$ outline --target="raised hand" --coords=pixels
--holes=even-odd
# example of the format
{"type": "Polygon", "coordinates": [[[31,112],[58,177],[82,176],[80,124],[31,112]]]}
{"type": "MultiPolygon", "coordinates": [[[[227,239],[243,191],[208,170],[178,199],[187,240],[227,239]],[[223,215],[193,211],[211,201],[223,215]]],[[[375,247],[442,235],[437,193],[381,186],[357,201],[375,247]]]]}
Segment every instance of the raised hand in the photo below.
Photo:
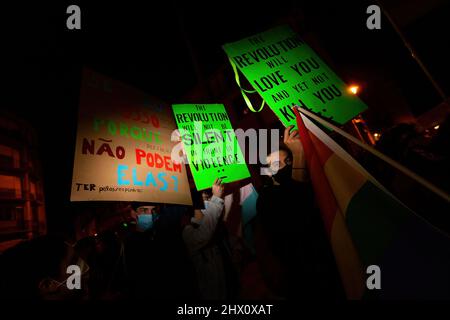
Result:
{"type": "Polygon", "coordinates": [[[214,196],[221,198],[223,197],[224,190],[224,186],[222,180],[218,178],[217,178],[214,183],[212,187],[212,192],[214,196]]]}

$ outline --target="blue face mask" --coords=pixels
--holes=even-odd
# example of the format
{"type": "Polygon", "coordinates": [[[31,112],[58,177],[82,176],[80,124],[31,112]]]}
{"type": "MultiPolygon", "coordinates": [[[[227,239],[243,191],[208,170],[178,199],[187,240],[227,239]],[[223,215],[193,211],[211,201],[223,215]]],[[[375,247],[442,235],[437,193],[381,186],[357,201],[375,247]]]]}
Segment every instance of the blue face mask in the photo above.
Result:
{"type": "Polygon", "coordinates": [[[146,231],[152,228],[153,226],[154,221],[153,220],[153,214],[141,214],[137,216],[137,229],[140,231],[146,231]]]}

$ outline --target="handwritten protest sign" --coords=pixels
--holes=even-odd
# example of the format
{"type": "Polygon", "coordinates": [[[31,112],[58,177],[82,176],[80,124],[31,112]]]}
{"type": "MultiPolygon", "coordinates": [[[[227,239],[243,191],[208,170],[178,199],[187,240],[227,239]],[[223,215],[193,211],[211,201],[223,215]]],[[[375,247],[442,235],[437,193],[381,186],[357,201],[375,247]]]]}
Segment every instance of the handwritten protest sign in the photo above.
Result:
{"type": "Polygon", "coordinates": [[[180,135],[196,186],[199,191],[211,187],[216,178],[222,178],[225,183],[241,180],[250,176],[250,174],[241,151],[235,134],[224,106],[221,104],[176,104],[172,106],[176,122],[180,131],[180,135]]]}
{"type": "Polygon", "coordinates": [[[287,26],[281,26],[259,34],[233,43],[225,44],[223,47],[233,66],[242,72],[254,88],[262,97],[285,126],[296,125],[295,116],[291,108],[296,105],[306,108],[325,118],[344,124],[368,107],[356,96],[347,91],[347,86],[299,36],[287,26]]]}
{"type": "Polygon", "coordinates": [[[177,143],[171,141],[171,134],[176,129],[170,107],[138,90],[84,68],[82,78],[79,115],[71,195],[71,201],[105,200],[154,202],[163,203],[192,204],[185,165],[171,160],[172,147],[177,143]]]}

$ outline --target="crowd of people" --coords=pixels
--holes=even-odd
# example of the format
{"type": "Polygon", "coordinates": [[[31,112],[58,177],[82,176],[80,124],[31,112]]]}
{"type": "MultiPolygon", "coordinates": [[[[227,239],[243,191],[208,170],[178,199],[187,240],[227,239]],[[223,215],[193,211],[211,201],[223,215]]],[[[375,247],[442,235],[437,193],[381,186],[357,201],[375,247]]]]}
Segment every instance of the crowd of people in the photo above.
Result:
{"type": "MultiPolygon", "coordinates": [[[[375,147],[384,154],[401,164],[445,192],[450,194],[450,177],[448,167],[449,162],[450,120],[450,115],[445,120],[431,132],[411,123],[400,123],[384,131],[375,147]]],[[[450,217],[448,213],[449,208],[448,203],[397,170],[387,165],[367,153],[360,161],[383,185],[411,209],[448,234],[450,234],[450,217]]]]}
{"type": "Polygon", "coordinates": [[[285,299],[296,297],[328,297],[332,299],[342,298],[342,291],[332,256],[308,180],[306,167],[298,132],[288,127],[285,132],[283,148],[269,155],[267,159],[269,174],[258,193],[257,214],[250,224],[253,231],[253,248],[249,248],[244,241],[235,240],[224,223],[225,194],[232,192],[220,179],[216,179],[210,190],[194,193],[194,206],[186,206],[150,203],[129,203],[116,205],[114,210],[122,211],[121,221],[97,234],[84,237],[75,241],[63,236],[48,235],[21,243],[0,255],[1,281],[1,296],[7,298],[73,299],[115,299],[138,298],[222,300],[229,299],[258,299],[262,298],[285,299]],[[73,264],[81,266],[82,290],[69,290],[65,282],[68,277],[67,267],[73,264]]]}
{"type": "MultiPolygon", "coordinates": [[[[289,127],[285,131],[280,149],[268,155],[267,162],[268,174],[258,191],[255,217],[250,223],[252,231],[252,249],[246,242],[234,240],[224,222],[225,195],[233,192],[217,178],[210,190],[194,193],[194,206],[186,206],[150,203],[132,203],[120,204],[123,220],[98,234],[71,241],[63,237],[50,235],[23,242],[0,255],[1,298],[70,299],[117,299],[140,298],[193,300],[258,299],[326,299],[335,301],[345,298],[330,245],[323,226],[309,179],[301,142],[297,131],[289,127]],[[80,265],[82,282],[81,290],[71,290],[66,287],[67,265],[80,265]]],[[[377,148],[440,184],[441,175],[435,173],[444,159],[448,159],[448,148],[442,146],[438,135],[428,147],[435,153],[426,153],[419,147],[416,130],[409,126],[402,126],[384,135],[377,148]]],[[[382,182],[395,189],[395,177],[367,161],[366,165],[374,172],[379,171],[382,182]]],[[[442,134],[448,133],[448,124],[443,124],[442,134]]],[[[448,178],[440,185],[447,190],[448,178]]]]}

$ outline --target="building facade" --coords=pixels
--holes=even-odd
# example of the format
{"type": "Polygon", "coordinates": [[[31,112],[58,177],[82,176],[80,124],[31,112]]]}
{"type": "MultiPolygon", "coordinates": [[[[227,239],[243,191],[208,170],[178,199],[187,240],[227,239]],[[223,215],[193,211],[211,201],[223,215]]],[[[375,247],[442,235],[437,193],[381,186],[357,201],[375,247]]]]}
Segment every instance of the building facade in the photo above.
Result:
{"type": "Polygon", "coordinates": [[[46,233],[46,221],[42,175],[37,149],[37,141],[35,132],[26,122],[10,114],[0,113],[0,251],[24,239],[29,239],[46,233]]]}

